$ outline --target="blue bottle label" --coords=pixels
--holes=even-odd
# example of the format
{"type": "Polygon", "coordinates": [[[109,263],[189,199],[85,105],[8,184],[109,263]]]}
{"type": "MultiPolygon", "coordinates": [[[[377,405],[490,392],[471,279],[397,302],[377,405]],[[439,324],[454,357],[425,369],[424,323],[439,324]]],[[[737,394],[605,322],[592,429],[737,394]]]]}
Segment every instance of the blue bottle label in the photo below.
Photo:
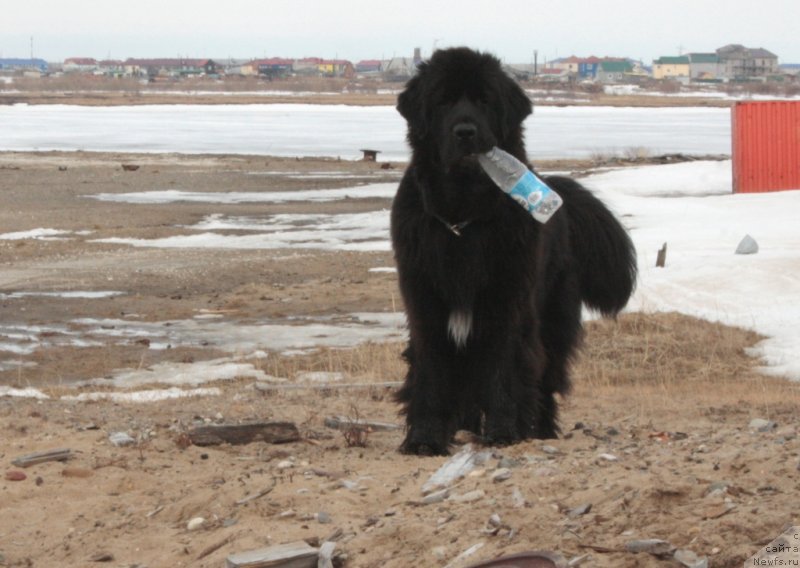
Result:
{"type": "Polygon", "coordinates": [[[508,194],[530,213],[535,213],[548,218],[560,206],[561,201],[547,185],[530,171],[527,171],[519,180],[508,194]]]}

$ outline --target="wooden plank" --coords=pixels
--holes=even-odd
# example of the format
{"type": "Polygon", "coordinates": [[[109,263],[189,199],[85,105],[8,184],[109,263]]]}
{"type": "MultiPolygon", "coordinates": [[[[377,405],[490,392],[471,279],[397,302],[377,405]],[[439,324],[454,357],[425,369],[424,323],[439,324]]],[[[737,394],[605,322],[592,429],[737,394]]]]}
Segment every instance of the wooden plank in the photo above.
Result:
{"type": "Polygon", "coordinates": [[[16,466],[25,468],[42,463],[53,461],[65,461],[72,457],[72,453],[70,449],[64,448],[57,449],[38,452],[21,456],[13,460],[12,464],[16,466]]]}
{"type": "Polygon", "coordinates": [[[324,423],[326,427],[339,430],[362,429],[373,432],[382,431],[396,431],[403,427],[394,423],[383,422],[364,419],[352,419],[341,416],[326,417],[324,423]]]}
{"type": "Polygon", "coordinates": [[[318,550],[303,541],[290,543],[229,555],[226,560],[226,568],[316,568],[318,560],[318,550]]]}
{"type": "Polygon", "coordinates": [[[295,424],[290,422],[269,422],[267,423],[260,423],[236,425],[216,425],[199,427],[190,431],[187,435],[192,444],[199,446],[219,445],[225,443],[240,445],[260,441],[276,444],[298,441],[300,437],[299,432],[295,424]]]}
{"type": "Polygon", "coordinates": [[[357,390],[375,388],[399,388],[404,383],[397,381],[392,382],[364,383],[340,383],[336,384],[332,383],[318,384],[273,384],[261,382],[256,382],[254,386],[258,390],[264,392],[299,390],[357,390]]]}

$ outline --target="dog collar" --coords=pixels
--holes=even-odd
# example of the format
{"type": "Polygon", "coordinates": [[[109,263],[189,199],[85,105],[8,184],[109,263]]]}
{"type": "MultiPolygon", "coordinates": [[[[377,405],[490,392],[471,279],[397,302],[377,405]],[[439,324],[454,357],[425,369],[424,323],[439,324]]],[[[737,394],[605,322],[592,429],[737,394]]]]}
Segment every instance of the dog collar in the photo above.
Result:
{"type": "Polygon", "coordinates": [[[455,235],[459,237],[462,236],[461,231],[469,225],[472,221],[471,219],[463,221],[459,223],[451,223],[437,214],[433,214],[434,218],[435,218],[439,221],[449,230],[455,235]]]}

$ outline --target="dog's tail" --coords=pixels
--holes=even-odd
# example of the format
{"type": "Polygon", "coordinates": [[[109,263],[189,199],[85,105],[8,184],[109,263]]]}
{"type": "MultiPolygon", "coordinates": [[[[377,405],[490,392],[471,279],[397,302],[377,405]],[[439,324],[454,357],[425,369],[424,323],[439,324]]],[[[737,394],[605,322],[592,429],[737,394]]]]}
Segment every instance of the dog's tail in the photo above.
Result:
{"type": "Polygon", "coordinates": [[[590,307],[599,311],[605,316],[613,316],[626,305],[635,287],[637,269],[636,252],[628,233],[604,204],[586,189],[572,179],[557,176],[546,178],[547,182],[563,199],[568,220],[570,245],[578,270],[582,299],[590,307]]]}

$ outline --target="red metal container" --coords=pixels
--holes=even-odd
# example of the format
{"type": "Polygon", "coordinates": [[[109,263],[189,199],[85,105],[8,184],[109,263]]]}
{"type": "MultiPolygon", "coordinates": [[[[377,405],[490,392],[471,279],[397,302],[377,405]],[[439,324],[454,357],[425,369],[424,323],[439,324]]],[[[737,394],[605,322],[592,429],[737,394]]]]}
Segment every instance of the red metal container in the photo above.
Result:
{"type": "Polygon", "coordinates": [[[747,192],[764,192],[800,189],[800,101],[766,101],[762,102],[737,102],[732,109],[732,133],[733,189],[734,193],[747,192]]]}

